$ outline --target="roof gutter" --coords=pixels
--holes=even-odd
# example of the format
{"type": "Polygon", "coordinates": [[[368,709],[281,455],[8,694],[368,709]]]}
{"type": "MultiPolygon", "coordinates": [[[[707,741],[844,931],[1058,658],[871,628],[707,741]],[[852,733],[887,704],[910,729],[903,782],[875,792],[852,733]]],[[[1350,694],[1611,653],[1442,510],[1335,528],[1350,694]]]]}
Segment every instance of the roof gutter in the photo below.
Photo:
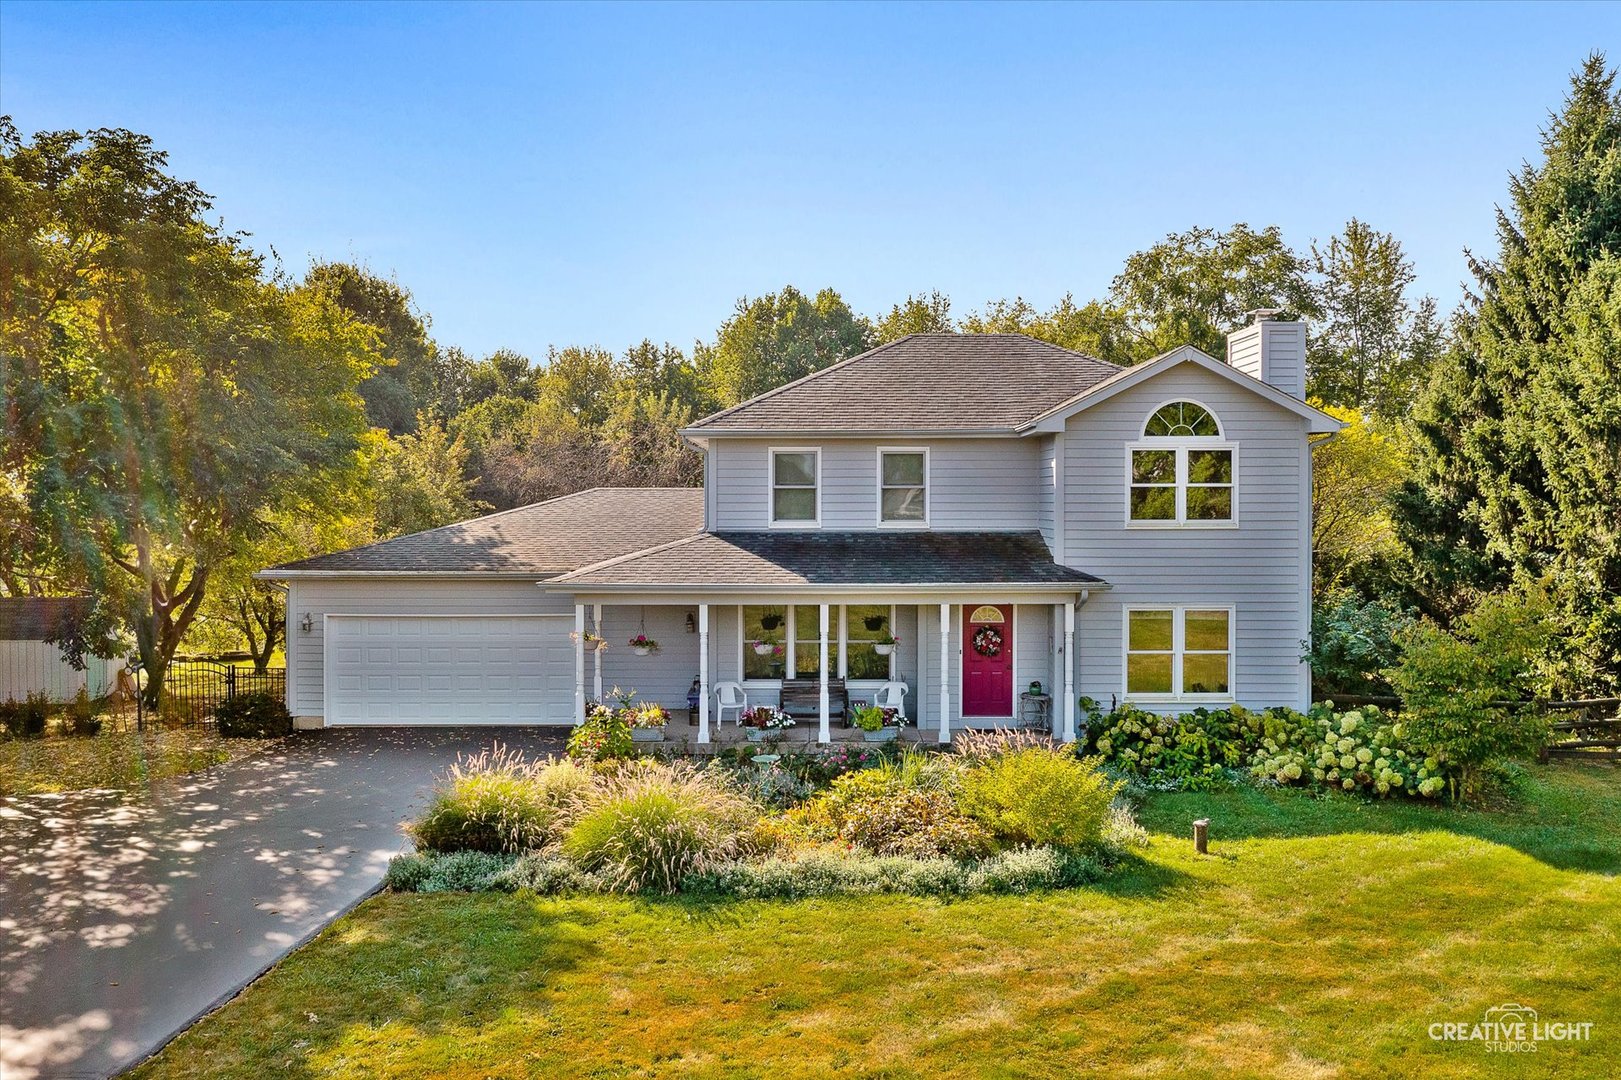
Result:
{"type": "Polygon", "coordinates": [[[689,441],[713,438],[845,438],[853,439],[946,438],[974,439],[989,438],[1002,438],[1024,434],[1028,425],[1018,426],[967,429],[957,428],[938,429],[934,428],[838,428],[834,429],[776,428],[727,429],[689,428],[679,430],[678,434],[689,441]]]}
{"type": "Polygon", "coordinates": [[[271,568],[252,574],[253,579],[269,581],[315,579],[448,579],[511,580],[537,582],[548,581],[566,571],[536,572],[458,571],[345,570],[303,570],[271,568]]]}
{"type": "Polygon", "coordinates": [[[747,596],[758,596],[770,593],[819,593],[848,595],[876,593],[925,596],[946,592],[968,592],[982,595],[1010,592],[1031,592],[1080,594],[1112,588],[1107,582],[958,582],[923,584],[891,584],[877,583],[831,584],[810,582],[796,583],[731,583],[723,585],[703,582],[605,583],[551,581],[537,583],[542,590],[551,593],[628,592],[689,595],[695,593],[747,596]]]}

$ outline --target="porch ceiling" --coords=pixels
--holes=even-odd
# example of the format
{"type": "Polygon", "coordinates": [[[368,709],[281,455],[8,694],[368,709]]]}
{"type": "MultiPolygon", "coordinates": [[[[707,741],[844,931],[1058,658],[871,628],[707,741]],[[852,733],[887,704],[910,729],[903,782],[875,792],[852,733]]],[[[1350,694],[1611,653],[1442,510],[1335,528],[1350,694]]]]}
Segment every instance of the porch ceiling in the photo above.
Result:
{"type": "Polygon", "coordinates": [[[775,591],[875,589],[912,590],[976,587],[1063,592],[1107,586],[1099,577],[1055,563],[1038,532],[841,532],[801,531],[704,533],[568,573],[543,584],[544,588],[570,592],[680,588],[698,591],[741,589],[775,591]]]}

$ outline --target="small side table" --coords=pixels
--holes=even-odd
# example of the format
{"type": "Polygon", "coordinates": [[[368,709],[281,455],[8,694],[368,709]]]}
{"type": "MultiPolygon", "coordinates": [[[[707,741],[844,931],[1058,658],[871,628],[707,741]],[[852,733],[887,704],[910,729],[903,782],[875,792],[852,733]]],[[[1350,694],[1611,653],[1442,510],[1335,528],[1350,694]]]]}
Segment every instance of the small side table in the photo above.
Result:
{"type": "Polygon", "coordinates": [[[1035,694],[1024,692],[1019,695],[1019,726],[1047,730],[1051,729],[1052,696],[1045,694],[1035,694]]]}

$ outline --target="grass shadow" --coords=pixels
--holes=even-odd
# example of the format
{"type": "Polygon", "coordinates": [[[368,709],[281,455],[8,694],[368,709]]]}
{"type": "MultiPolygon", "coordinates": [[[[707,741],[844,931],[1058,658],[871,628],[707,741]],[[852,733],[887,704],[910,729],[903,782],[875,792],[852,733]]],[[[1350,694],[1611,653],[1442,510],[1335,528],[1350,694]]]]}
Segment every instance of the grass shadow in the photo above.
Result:
{"type": "Polygon", "coordinates": [[[1377,801],[1352,793],[1313,793],[1302,789],[1246,786],[1218,792],[1153,793],[1136,808],[1139,822],[1153,834],[1188,837],[1193,820],[1208,817],[1212,845],[1224,840],[1307,838],[1352,833],[1399,834],[1441,831],[1507,846],[1557,869],[1621,875],[1621,771],[1603,767],[1550,765],[1514,767],[1485,807],[1458,806],[1438,801],[1396,798],[1377,801]]]}

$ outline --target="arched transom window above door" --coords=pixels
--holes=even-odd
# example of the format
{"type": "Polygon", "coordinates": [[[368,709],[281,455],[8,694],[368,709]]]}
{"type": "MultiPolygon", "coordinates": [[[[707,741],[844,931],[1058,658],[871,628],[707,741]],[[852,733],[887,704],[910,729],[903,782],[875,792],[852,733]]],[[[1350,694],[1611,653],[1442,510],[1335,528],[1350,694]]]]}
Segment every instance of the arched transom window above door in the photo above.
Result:
{"type": "Polygon", "coordinates": [[[1222,426],[1215,413],[1199,402],[1178,399],[1156,407],[1146,419],[1141,440],[1128,447],[1126,526],[1145,528],[1187,527],[1230,527],[1237,524],[1236,490],[1237,446],[1224,440],[1222,426]]]}

